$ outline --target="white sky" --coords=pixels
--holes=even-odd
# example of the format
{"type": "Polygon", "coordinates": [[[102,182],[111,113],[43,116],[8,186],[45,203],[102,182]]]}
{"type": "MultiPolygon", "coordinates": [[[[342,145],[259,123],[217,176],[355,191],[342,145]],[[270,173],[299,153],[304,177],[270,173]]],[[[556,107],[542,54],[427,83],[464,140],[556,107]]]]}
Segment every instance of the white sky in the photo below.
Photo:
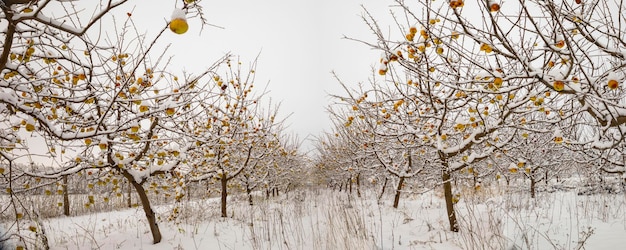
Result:
{"type": "MultiPolygon", "coordinates": [[[[200,19],[190,19],[190,30],[182,36],[169,32],[165,37],[173,43],[170,52],[175,54],[175,63],[188,72],[200,72],[226,52],[241,56],[241,60],[244,64],[251,61],[260,53],[257,69],[256,85],[260,87],[269,82],[268,88],[273,102],[281,102],[280,114],[284,116],[292,114],[286,122],[288,133],[292,132],[298,135],[299,139],[313,138],[331,127],[328,115],[325,110],[330,101],[327,93],[344,93],[338,83],[330,74],[333,69],[343,81],[354,86],[359,82],[366,82],[371,73],[371,66],[375,67],[380,53],[372,50],[364,44],[343,39],[343,35],[374,42],[375,38],[361,18],[363,11],[361,4],[381,19],[389,19],[388,6],[393,1],[369,0],[320,0],[312,1],[294,0],[290,1],[268,0],[219,1],[203,0],[201,4],[210,23],[224,28],[207,27],[200,33],[200,19]]],[[[148,1],[149,3],[136,6],[133,15],[134,21],[163,24],[170,16],[174,7],[174,1],[148,1]]],[[[120,9],[123,13],[131,11],[134,6],[132,2],[120,9]]],[[[303,144],[304,150],[312,149],[310,141],[303,144]]]]}

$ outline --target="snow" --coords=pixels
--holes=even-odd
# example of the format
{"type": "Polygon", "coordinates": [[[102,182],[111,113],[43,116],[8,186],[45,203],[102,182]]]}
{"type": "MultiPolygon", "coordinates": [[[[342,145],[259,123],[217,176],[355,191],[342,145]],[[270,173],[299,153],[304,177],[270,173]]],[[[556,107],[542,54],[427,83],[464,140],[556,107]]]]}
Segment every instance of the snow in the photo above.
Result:
{"type": "Polygon", "coordinates": [[[177,9],[179,8],[173,10],[171,18],[173,19],[171,20],[179,19],[186,20],[186,16],[185,12],[181,9],[177,9]]]}
{"type": "Polygon", "coordinates": [[[384,196],[381,202],[377,202],[375,192],[363,191],[363,198],[359,198],[354,194],[323,189],[300,190],[267,199],[255,196],[255,206],[249,206],[243,197],[231,195],[228,210],[229,218],[219,217],[219,200],[215,198],[155,206],[163,239],[161,243],[153,244],[151,236],[144,213],[140,207],[116,211],[95,213],[77,216],[42,219],[51,249],[296,249],[476,249],[480,248],[503,249],[575,249],[582,240],[586,249],[609,249],[626,244],[626,212],[622,209],[626,203],[626,196],[622,194],[577,195],[575,191],[540,192],[535,199],[530,198],[527,191],[503,184],[481,187],[482,192],[460,189],[461,200],[456,206],[461,232],[455,233],[449,231],[446,216],[445,204],[439,189],[423,192],[403,193],[398,210],[391,207],[392,195],[384,196]],[[175,206],[180,215],[173,220],[168,219],[175,206]]]}
{"type": "Polygon", "coordinates": [[[562,132],[560,128],[555,128],[553,135],[553,138],[557,137],[561,137],[563,136],[562,132]]]}
{"type": "MultiPolygon", "coordinates": [[[[49,17],[45,15],[40,12],[36,12],[37,16],[36,17],[37,19],[42,21],[43,22],[51,24],[53,26],[57,27],[61,27],[66,30],[75,34],[81,34],[84,30],[71,26],[65,24],[67,23],[58,20],[54,18],[49,17]]],[[[15,16],[14,19],[16,18],[15,16]]]]}
{"type": "MultiPolygon", "coordinates": [[[[626,240],[622,237],[626,231],[624,213],[615,208],[607,208],[608,204],[612,203],[610,196],[597,195],[593,196],[579,196],[573,192],[557,193],[549,195],[554,202],[531,202],[528,208],[523,210],[519,213],[508,213],[504,232],[512,241],[508,243],[507,249],[514,249],[513,245],[524,250],[529,243],[523,241],[525,237],[533,238],[539,249],[575,249],[586,233],[592,233],[584,245],[587,249],[611,249],[618,245],[626,244],[626,240]],[[612,218],[609,214],[617,211],[619,218],[612,218]]],[[[624,200],[623,194],[617,197],[623,204],[624,200]]]]}

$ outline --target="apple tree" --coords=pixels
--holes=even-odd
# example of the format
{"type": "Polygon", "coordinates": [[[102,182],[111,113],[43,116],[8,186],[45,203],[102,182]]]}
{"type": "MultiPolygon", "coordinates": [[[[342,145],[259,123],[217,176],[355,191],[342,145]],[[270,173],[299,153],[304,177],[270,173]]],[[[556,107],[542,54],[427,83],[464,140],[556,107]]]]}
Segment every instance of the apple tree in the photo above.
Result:
{"type": "Polygon", "coordinates": [[[251,191],[250,182],[256,171],[267,174],[267,170],[259,170],[271,164],[271,156],[280,149],[281,121],[276,119],[278,107],[263,108],[261,98],[264,93],[259,94],[255,92],[255,62],[251,65],[250,69],[244,70],[241,62],[228,60],[226,64],[227,68],[224,73],[217,72],[211,76],[218,91],[215,98],[207,99],[197,107],[203,112],[198,112],[193,119],[189,119],[184,131],[193,138],[195,146],[189,153],[191,157],[188,163],[190,169],[188,174],[193,181],[212,179],[219,181],[221,196],[221,217],[227,217],[227,205],[228,189],[233,187],[234,180],[241,176],[248,179],[248,191],[251,191]]]}
{"type": "Polygon", "coordinates": [[[17,195],[29,187],[13,185],[24,176],[30,176],[34,180],[46,179],[45,183],[56,183],[57,179],[91,170],[103,175],[120,176],[128,180],[139,194],[155,243],[161,241],[161,235],[143,185],[146,180],[157,175],[165,177],[175,175],[177,164],[185,160],[185,152],[194,144],[180,136],[182,132],[175,129],[182,120],[180,114],[191,112],[211,90],[208,84],[201,85],[209,73],[226,59],[217,57],[216,62],[208,62],[206,71],[179,78],[169,71],[168,52],[158,48],[168,29],[180,35],[187,30],[186,13],[202,17],[200,6],[194,1],[171,2],[175,13],[172,22],[163,21],[154,34],[139,34],[131,12],[116,15],[118,10],[129,3],[125,0],[80,1],[22,0],[3,0],[1,4],[0,38],[3,42],[0,57],[0,110],[2,116],[0,138],[2,178],[10,199],[8,205],[2,205],[2,211],[13,211],[17,218],[10,229],[18,244],[48,247],[41,227],[28,222],[27,217],[36,221],[36,210],[25,214],[27,207],[20,202],[17,195]],[[37,169],[14,167],[21,161],[46,161],[54,163],[37,169]],[[31,239],[31,232],[44,238],[38,243],[31,239]],[[82,14],[87,9],[90,15],[82,14]],[[104,30],[105,25],[113,30],[104,30]]]}

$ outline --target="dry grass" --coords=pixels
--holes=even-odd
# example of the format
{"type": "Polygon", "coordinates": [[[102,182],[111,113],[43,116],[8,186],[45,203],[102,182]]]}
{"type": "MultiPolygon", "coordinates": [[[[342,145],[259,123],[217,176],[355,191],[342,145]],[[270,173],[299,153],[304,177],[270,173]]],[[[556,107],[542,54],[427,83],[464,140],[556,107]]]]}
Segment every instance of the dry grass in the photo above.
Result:
{"type": "MultiPolygon", "coordinates": [[[[391,208],[392,192],[388,193],[379,205],[375,191],[362,189],[363,197],[357,199],[356,194],[313,188],[298,190],[268,199],[261,195],[255,195],[255,205],[249,207],[245,195],[231,195],[228,209],[230,218],[221,218],[219,212],[219,199],[198,199],[176,203],[165,200],[158,202],[165,205],[155,206],[163,228],[176,228],[179,233],[192,236],[193,241],[208,237],[216,239],[222,246],[249,249],[402,249],[425,248],[502,249],[582,249],[595,234],[594,228],[588,226],[597,223],[626,223],[626,195],[603,195],[577,196],[575,192],[538,193],[537,198],[532,199],[527,192],[504,186],[492,185],[476,190],[472,188],[458,188],[462,198],[456,206],[460,229],[459,233],[448,233],[444,202],[438,189],[421,194],[403,195],[399,209],[391,208]],[[175,207],[179,211],[175,218],[168,220],[175,207]],[[237,234],[237,243],[232,243],[228,235],[237,234]]],[[[100,202],[88,209],[84,208],[85,196],[76,195],[71,197],[77,205],[73,207],[72,214],[93,213],[122,209],[127,206],[125,198],[112,199],[107,203],[100,202]]],[[[68,233],[64,238],[83,240],[72,243],[78,247],[87,243],[93,246],[99,246],[92,228],[87,226],[68,233]]],[[[47,204],[55,204],[61,196],[33,196],[27,201],[42,212],[47,204]]],[[[54,216],[60,213],[60,208],[49,212],[46,216],[54,216]]],[[[123,227],[134,223],[124,223],[123,227]]]]}

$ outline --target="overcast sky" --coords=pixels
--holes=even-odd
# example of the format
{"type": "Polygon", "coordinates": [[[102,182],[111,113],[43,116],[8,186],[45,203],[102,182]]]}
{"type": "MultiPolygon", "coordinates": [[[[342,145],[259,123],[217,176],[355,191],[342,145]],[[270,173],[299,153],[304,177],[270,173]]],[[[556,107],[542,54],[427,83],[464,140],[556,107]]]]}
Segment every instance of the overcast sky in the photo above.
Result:
{"type": "MultiPolygon", "coordinates": [[[[257,86],[269,83],[269,96],[276,102],[281,102],[281,114],[285,116],[291,114],[287,121],[288,131],[296,134],[302,140],[308,137],[312,139],[323,131],[330,129],[330,122],[325,109],[330,102],[328,93],[343,93],[337,82],[331,75],[331,71],[335,71],[342,80],[355,86],[359,82],[365,82],[371,74],[370,69],[376,65],[380,52],[375,52],[363,44],[341,38],[345,35],[350,37],[375,41],[374,37],[360,17],[363,12],[362,5],[382,19],[388,20],[388,6],[393,2],[388,0],[361,0],[357,1],[323,0],[310,1],[296,0],[289,1],[271,0],[217,1],[205,0],[200,2],[210,23],[225,28],[205,27],[200,34],[200,20],[194,19],[190,20],[190,29],[186,34],[180,35],[169,32],[166,39],[171,39],[172,45],[170,52],[175,53],[175,62],[188,72],[199,72],[226,52],[241,56],[241,61],[245,63],[250,62],[260,53],[257,69],[257,86]]],[[[168,4],[159,5],[152,1],[148,1],[147,6],[138,5],[134,10],[133,18],[141,23],[145,21],[147,26],[155,22],[160,24],[169,18],[174,7],[173,1],[160,1],[168,4]]],[[[133,9],[132,2],[119,11],[127,12],[133,9]]],[[[306,141],[303,149],[311,149],[311,143],[306,141]]]]}

